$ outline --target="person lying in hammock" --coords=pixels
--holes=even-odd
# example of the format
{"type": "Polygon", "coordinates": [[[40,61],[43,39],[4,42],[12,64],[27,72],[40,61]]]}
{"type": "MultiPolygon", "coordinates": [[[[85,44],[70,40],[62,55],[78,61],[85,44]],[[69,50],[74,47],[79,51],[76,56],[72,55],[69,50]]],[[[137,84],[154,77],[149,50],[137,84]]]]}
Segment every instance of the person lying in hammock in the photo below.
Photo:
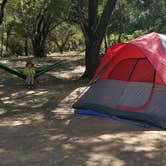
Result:
{"type": "Polygon", "coordinates": [[[33,88],[34,86],[34,77],[36,72],[35,71],[34,64],[30,61],[29,60],[26,64],[26,66],[24,70],[25,71],[23,71],[26,76],[26,80],[25,81],[27,88],[33,88]]]}

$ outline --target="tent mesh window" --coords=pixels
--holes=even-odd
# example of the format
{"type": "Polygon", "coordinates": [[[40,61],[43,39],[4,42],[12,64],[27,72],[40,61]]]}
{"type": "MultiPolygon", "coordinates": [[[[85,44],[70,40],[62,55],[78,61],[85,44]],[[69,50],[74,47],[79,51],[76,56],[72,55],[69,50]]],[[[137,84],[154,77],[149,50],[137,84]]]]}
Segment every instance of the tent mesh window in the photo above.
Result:
{"type": "MultiPolygon", "coordinates": [[[[113,70],[109,73],[108,78],[111,79],[126,81],[139,82],[149,82],[153,83],[154,81],[155,74],[155,70],[153,66],[151,64],[147,58],[142,58],[140,59],[127,59],[122,61],[117,65],[113,68],[113,70]]],[[[163,82],[161,78],[158,73],[156,74],[155,83],[162,84],[163,84],[163,82]]]]}

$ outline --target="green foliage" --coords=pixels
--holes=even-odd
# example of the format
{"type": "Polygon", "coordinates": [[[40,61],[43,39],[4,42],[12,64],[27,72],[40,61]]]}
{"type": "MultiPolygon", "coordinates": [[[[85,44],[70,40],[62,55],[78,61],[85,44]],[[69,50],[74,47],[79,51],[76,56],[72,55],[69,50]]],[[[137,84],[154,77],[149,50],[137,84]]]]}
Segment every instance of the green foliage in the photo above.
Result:
{"type": "Polygon", "coordinates": [[[166,14],[165,10],[166,2],[165,0],[158,0],[160,1],[152,0],[138,0],[134,1],[130,0],[121,0],[123,1],[118,1],[116,8],[110,21],[110,23],[107,29],[107,32],[108,44],[120,42],[124,42],[136,37],[145,33],[148,33],[154,31],[160,33],[166,33],[166,27],[165,23],[166,19],[166,14]]]}
{"type": "MultiPolygon", "coordinates": [[[[4,21],[0,28],[0,52],[4,55],[15,55],[13,54],[25,55],[25,47],[29,47],[27,49],[29,54],[33,54],[33,40],[37,39],[38,36],[45,33],[44,39],[46,42],[46,53],[49,52],[59,51],[60,50],[57,45],[57,43],[62,47],[64,51],[73,50],[85,50],[84,37],[81,31],[81,27],[79,27],[81,21],[88,22],[88,0],[19,0],[8,0],[5,9],[4,21]],[[48,21],[49,25],[44,30],[43,28],[48,21]],[[42,23],[39,19],[43,19],[42,23]]],[[[134,0],[120,0],[117,4],[109,23],[107,30],[106,37],[107,45],[114,43],[120,42],[124,42],[136,37],[142,34],[154,31],[161,33],[166,33],[166,10],[165,12],[166,0],[134,0]]],[[[97,21],[99,21],[99,17],[101,16],[104,6],[107,0],[100,0],[98,7],[98,16],[97,21]]],[[[104,43],[102,46],[104,47],[104,43]]]]}
{"type": "Polygon", "coordinates": [[[9,35],[8,34],[9,39],[8,39],[10,44],[9,47],[10,51],[12,52],[14,45],[18,45],[18,42],[15,41],[17,40],[22,42],[20,43],[25,43],[25,40],[32,41],[31,46],[35,43],[34,41],[39,44],[40,47],[44,47],[45,43],[44,43],[49,33],[50,32],[60,23],[65,20],[67,20],[68,14],[67,15],[67,10],[69,6],[69,1],[65,0],[47,0],[49,1],[41,0],[9,0],[6,8],[6,12],[7,14],[5,19],[6,27],[6,31],[9,35]],[[12,40],[15,36],[16,40],[12,40]],[[41,37],[43,38],[39,41],[40,36],[41,37]],[[12,36],[12,39],[9,38],[12,36]]]}
{"type": "Polygon", "coordinates": [[[11,39],[13,40],[10,40],[10,42],[9,46],[11,55],[17,55],[15,56],[22,55],[23,55],[24,49],[24,45],[23,47],[22,43],[15,39],[11,39]]]}

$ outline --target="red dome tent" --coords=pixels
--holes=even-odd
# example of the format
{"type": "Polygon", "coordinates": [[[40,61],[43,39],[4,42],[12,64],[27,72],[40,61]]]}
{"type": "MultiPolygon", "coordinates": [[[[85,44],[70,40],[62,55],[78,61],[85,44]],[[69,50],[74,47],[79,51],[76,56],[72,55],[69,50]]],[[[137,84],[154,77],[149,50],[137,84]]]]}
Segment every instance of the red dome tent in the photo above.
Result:
{"type": "Polygon", "coordinates": [[[98,112],[103,113],[110,114],[121,118],[138,120],[147,122],[154,125],[166,128],[166,86],[165,88],[166,80],[166,37],[165,35],[154,33],[147,34],[130,41],[127,43],[122,43],[111,46],[107,51],[100,64],[92,80],[91,86],[85,94],[81,96],[77,102],[73,106],[74,108],[79,109],[91,109],[98,112]]]}

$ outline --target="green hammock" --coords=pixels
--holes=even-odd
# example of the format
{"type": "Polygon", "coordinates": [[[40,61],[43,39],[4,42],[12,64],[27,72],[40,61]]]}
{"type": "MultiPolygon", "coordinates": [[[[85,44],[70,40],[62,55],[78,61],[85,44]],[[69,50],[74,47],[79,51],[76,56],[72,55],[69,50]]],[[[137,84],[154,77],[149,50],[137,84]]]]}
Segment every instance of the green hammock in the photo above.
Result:
{"type": "MultiPolygon", "coordinates": [[[[35,78],[36,78],[51,70],[55,68],[63,63],[63,61],[59,60],[56,61],[56,62],[50,65],[37,68],[36,71],[35,78]]],[[[26,76],[23,72],[23,70],[9,67],[3,64],[0,64],[0,68],[10,73],[15,75],[20,78],[25,80],[26,78],[26,76]]]]}

